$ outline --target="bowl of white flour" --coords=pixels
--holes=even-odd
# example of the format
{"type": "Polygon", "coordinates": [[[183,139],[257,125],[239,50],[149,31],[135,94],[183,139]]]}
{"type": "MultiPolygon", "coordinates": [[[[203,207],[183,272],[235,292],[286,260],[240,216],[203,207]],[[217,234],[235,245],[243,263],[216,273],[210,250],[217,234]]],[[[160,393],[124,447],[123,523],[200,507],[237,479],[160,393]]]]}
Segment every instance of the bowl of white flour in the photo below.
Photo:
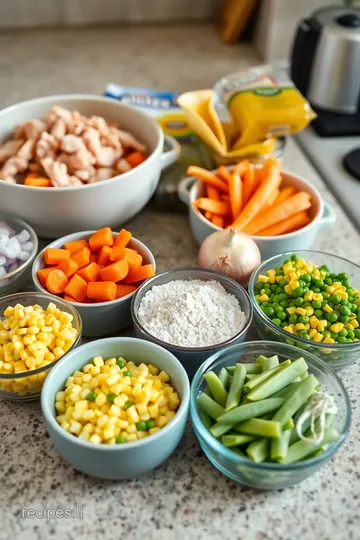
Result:
{"type": "Polygon", "coordinates": [[[174,269],[160,274],[148,280],[138,288],[132,299],[131,312],[137,336],[161,345],[173,353],[182,363],[191,379],[202,363],[215,352],[231,344],[244,341],[253,315],[252,305],[245,289],[231,278],[213,271],[197,268],[174,269]]]}

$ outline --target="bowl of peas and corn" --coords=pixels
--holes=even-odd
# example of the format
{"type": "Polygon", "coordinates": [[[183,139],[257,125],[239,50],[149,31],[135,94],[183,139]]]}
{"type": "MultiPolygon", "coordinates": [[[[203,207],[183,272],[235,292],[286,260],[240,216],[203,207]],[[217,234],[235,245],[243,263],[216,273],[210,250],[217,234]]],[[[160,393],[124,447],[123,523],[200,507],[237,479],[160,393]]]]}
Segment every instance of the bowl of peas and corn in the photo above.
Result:
{"type": "Polygon", "coordinates": [[[249,294],[254,307],[254,317],[257,330],[262,339],[272,339],[290,344],[307,351],[329,363],[333,369],[341,369],[358,360],[360,355],[360,267],[349,261],[334,255],[321,252],[304,250],[296,253],[288,253],[280,254],[265,261],[253,272],[249,284],[249,294]]]}
{"type": "Polygon", "coordinates": [[[199,368],[191,385],[190,408],[191,420],[201,447],[212,464],[225,475],[242,484],[261,489],[280,489],[299,483],[314,473],[333,456],[345,440],[351,421],[351,407],[348,395],[342,383],[334,371],[320,359],[291,345],[267,341],[254,341],[231,346],[213,355],[199,368]]]}
{"type": "Polygon", "coordinates": [[[82,327],[81,319],[77,311],[70,303],[46,294],[31,292],[25,292],[7,296],[0,299],[0,397],[15,401],[26,401],[38,398],[47,375],[57,361],[77,346],[81,339],[82,327]]]}
{"type": "Polygon", "coordinates": [[[188,414],[190,387],[185,370],[180,363],[172,354],[156,344],[133,338],[107,338],[85,344],[72,352],[52,370],[45,382],[41,396],[42,409],[51,440],[65,461],[81,472],[95,477],[113,480],[131,478],[150,471],[162,463],[175,449],[183,435],[188,414]]]}

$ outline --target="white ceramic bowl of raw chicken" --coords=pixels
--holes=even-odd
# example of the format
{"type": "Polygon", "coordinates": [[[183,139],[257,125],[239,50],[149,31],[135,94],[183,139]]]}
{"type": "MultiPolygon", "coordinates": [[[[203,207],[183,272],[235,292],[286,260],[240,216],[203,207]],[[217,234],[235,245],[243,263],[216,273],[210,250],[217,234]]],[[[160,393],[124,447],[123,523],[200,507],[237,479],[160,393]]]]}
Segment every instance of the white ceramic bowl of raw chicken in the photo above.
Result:
{"type": "Polygon", "coordinates": [[[171,149],[164,153],[164,135],[156,121],[141,111],[111,99],[87,95],[60,95],[35,99],[10,106],[0,111],[0,145],[14,136],[15,129],[18,125],[33,119],[43,119],[52,107],[57,106],[73,111],[77,111],[83,115],[90,117],[94,115],[102,117],[108,122],[118,123],[120,129],[129,132],[145,147],[149,157],[142,163],[131,170],[108,179],[85,185],[75,185],[67,187],[36,187],[14,184],[0,180],[0,211],[22,219],[29,223],[41,237],[54,238],[81,230],[97,229],[106,226],[115,228],[130,219],[144,207],[152,196],[157,186],[162,169],[176,161],[180,153],[178,144],[170,137],[165,137],[166,143],[171,149]]]}

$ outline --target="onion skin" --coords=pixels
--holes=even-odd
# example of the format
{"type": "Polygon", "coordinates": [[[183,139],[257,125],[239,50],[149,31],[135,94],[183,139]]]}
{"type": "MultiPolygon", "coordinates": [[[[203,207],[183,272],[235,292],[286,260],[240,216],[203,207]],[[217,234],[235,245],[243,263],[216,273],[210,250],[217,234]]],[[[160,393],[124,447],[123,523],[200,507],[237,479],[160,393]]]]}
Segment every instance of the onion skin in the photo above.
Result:
{"type": "Polygon", "coordinates": [[[220,231],[216,231],[205,239],[200,248],[199,252],[198,263],[201,268],[209,269],[226,275],[232,278],[243,286],[247,286],[251,275],[253,271],[261,262],[261,255],[258,246],[248,235],[238,232],[234,229],[225,229],[220,231]]]}

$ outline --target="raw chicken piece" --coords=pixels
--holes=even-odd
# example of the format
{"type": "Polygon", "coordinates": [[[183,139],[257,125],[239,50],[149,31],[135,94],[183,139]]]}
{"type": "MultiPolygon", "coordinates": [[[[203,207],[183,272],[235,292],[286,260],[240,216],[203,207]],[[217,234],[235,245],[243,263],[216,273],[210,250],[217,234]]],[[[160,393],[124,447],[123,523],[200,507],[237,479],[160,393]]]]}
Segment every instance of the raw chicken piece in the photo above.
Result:
{"type": "Polygon", "coordinates": [[[7,178],[2,178],[1,175],[1,171],[0,174],[0,181],[2,181],[6,183],[12,184],[16,184],[16,182],[15,178],[14,178],[10,176],[6,177],[7,178]]]}
{"type": "Polygon", "coordinates": [[[96,170],[95,179],[96,180],[93,181],[98,182],[112,178],[113,174],[113,169],[109,167],[101,167],[96,170]]]}
{"type": "Polygon", "coordinates": [[[56,154],[56,150],[51,146],[49,142],[42,138],[40,139],[39,139],[36,145],[35,153],[36,159],[40,160],[46,157],[50,157],[51,159],[55,159],[56,154]]]}
{"type": "Polygon", "coordinates": [[[115,169],[120,172],[118,173],[123,173],[128,171],[132,169],[131,165],[128,163],[126,159],[120,159],[116,164],[115,169]]]}
{"type": "Polygon", "coordinates": [[[52,183],[56,187],[64,187],[70,185],[70,179],[67,173],[67,168],[65,164],[54,160],[49,157],[45,157],[41,162],[46,174],[52,183]]]}
{"type": "Polygon", "coordinates": [[[90,127],[86,129],[82,135],[82,138],[87,148],[96,156],[97,156],[100,151],[101,148],[100,135],[98,131],[94,128],[90,127]]]}
{"type": "Polygon", "coordinates": [[[120,156],[118,151],[110,146],[102,146],[97,156],[96,162],[98,166],[103,167],[112,167],[117,159],[119,159],[120,156]]]}
{"type": "Polygon", "coordinates": [[[66,133],[66,126],[65,122],[62,118],[58,118],[53,125],[50,132],[53,137],[60,141],[63,139],[66,133]]]}
{"type": "Polygon", "coordinates": [[[116,135],[124,147],[132,148],[137,151],[143,152],[146,151],[146,147],[135,138],[134,136],[127,132],[112,127],[110,131],[116,135]]]}
{"type": "Polygon", "coordinates": [[[0,163],[4,163],[7,159],[13,156],[23,144],[25,142],[24,139],[20,139],[14,140],[13,139],[6,142],[2,145],[0,147],[0,163]]]}
{"type": "Polygon", "coordinates": [[[25,139],[35,139],[39,138],[46,128],[45,124],[42,120],[38,119],[33,119],[17,126],[15,130],[15,137],[16,139],[20,138],[25,139]]]}
{"type": "Polygon", "coordinates": [[[29,163],[28,167],[29,171],[40,174],[40,175],[44,175],[44,171],[42,166],[38,163],[34,161],[33,161],[29,163]]]}
{"type": "Polygon", "coordinates": [[[79,137],[75,135],[71,134],[66,134],[63,138],[60,146],[61,150],[69,154],[71,154],[77,152],[81,149],[84,148],[84,144],[83,140],[79,137]]]}
{"type": "Polygon", "coordinates": [[[82,186],[83,184],[80,179],[76,176],[72,175],[74,176],[70,176],[70,182],[69,186],[72,187],[82,186]]]}
{"type": "Polygon", "coordinates": [[[18,156],[15,156],[8,159],[0,171],[0,177],[5,179],[9,177],[14,178],[17,174],[26,170],[28,165],[28,161],[18,156]]]}
{"type": "Polygon", "coordinates": [[[88,125],[95,128],[100,134],[102,136],[106,135],[109,131],[109,128],[104,118],[97,116],[93,116],[88,120],[88,125]]]}
{"type": "Polygon", "coordinates": [[[29,162],[33,159],[34,155],[36,140],[35,138],[29,138],[21,147],[17,152],[17,156],[26,160],[29,162]]]}
{"type": "Polygon", "coordinates": [[[96,172],[94,167],[90,165],[89,167],[82,169],[81,169],[74,171],[74,176],[75,176],[83,182],[87,182],[94,176],[96,172]]]}
{"type": "Polygon", "coordinates": [[[116,134],[110,131],[107,135],[101,137],[101,144],[104,146],[110,146],[116,149],[117,150],[121,150],[121,154],[119,156],[120,158],[123,153],[121,142],[116,134]]]}

